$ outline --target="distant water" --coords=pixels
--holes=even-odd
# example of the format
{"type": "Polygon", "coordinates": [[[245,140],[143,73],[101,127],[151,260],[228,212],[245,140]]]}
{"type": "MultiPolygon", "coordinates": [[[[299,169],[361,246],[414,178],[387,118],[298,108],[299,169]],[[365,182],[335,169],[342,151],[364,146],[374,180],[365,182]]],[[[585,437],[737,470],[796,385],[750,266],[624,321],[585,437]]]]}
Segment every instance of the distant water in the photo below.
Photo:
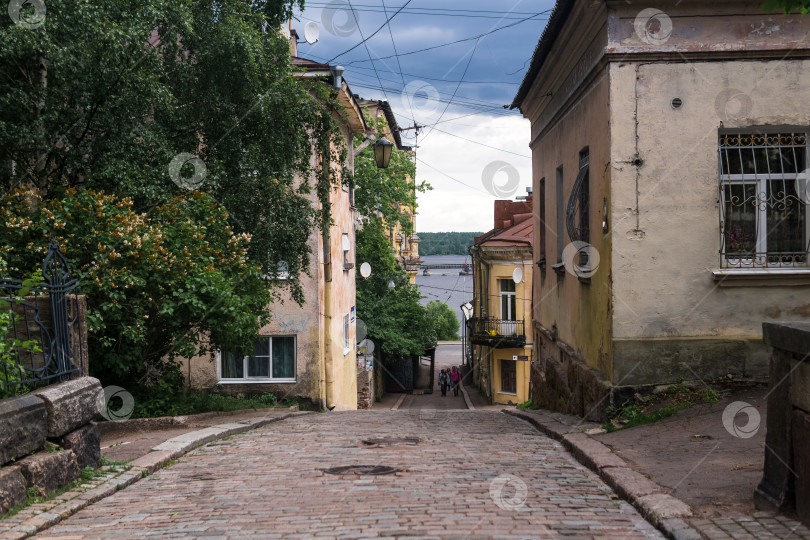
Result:
{"type": "MultiPolygon", "coordinates": [[[[460,325],[459,335],[462,327],[463,323],[463,317],[460,307],[463,303],[473,301],[473,288],[472,275],[463,276],[459,275],[459,270],[436,270],[429,276],[423,276],[421,272],[416,276],[416,284],[422,296],[422,305],[426,305],[431,300],[438,300],[448,305],[456,312],[460,325]]],[[[471,263],[470,256],[460,255],[456,256],[422,256],[423,264],[456,264],[471,263]]]]}

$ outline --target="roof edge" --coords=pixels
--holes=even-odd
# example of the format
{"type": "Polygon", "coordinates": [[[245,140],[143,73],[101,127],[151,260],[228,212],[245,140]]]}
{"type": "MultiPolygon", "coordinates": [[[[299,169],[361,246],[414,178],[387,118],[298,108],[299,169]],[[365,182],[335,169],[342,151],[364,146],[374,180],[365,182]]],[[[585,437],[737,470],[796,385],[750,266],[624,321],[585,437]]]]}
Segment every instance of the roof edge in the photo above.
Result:
{"type": "Polygon", "coordinates": [[[533,54],[530,65],[512,102],[508,109],[520,108],[525,98],[532,86],[540,70],[548,57],[552,47],[556,41],[577,0],[558,0],[543,31],[533,54]]]}

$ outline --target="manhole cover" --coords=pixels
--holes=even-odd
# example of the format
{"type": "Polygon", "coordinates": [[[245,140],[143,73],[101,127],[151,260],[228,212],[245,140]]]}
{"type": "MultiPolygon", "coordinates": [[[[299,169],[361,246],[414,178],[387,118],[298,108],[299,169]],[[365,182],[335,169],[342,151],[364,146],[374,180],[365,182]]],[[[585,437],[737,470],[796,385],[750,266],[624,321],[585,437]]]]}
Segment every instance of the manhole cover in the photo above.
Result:
{"type": "Polygon", "coordinates": [[[328,474],[339,475],[383,475],[390,474],[400,471],[397,469],[389,466],[375,465],[352,465],[348,466],[342,466],[325,469],[323,471],[328,474]]]}
{"type": "Polygon", "coordinates": [[[374,438],[366,439],[361,441],[361,446],[371,448],[398,445],[408,445],[413,446],[418,445],[421,441],[421,439],[414,437],[386,437],[384,438],[374,438]]]}

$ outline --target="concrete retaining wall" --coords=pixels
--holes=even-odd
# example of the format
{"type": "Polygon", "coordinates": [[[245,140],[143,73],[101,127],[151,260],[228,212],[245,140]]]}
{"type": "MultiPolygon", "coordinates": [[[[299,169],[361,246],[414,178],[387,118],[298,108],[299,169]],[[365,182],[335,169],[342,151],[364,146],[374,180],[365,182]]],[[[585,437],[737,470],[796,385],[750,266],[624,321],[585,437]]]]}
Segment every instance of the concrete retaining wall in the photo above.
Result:
{"type": "Polygon", "coordinates": [[[27,488],[34,488],[42,495],[46,495],[79,478],[81,468],[89,466],[96,467],[100,454],[100,437],[98,429],[92,421],[104,408],[104,396],[100,381],[90,377],[82,377],[69,381],[49,386],[27,395],[0,400],[0,501],[0,515],[24,501],[27,496],[27,488]],[[40,449],[44,451],[31,454],[40,449]]]}

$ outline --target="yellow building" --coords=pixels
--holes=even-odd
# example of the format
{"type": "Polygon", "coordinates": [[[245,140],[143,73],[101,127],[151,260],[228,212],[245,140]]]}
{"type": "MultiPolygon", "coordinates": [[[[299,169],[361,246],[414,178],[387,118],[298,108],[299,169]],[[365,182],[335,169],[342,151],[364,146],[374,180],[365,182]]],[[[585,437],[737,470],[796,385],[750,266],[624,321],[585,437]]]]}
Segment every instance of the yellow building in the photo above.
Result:
{"type": "Polygon", "coordinates": [[[493,403],[517,405],[530,399],[529,387],[533,347],[530,329],[531,319],[533,226],[531,208],[531,194],[519,201],[495,201],[495,226],[493,230],[475,239],[475,244],[469,248],[472,259],[474,295],[472,316],[467,322],[465,329],[465,354],[472,371],[473,382],[493,403]]]}

